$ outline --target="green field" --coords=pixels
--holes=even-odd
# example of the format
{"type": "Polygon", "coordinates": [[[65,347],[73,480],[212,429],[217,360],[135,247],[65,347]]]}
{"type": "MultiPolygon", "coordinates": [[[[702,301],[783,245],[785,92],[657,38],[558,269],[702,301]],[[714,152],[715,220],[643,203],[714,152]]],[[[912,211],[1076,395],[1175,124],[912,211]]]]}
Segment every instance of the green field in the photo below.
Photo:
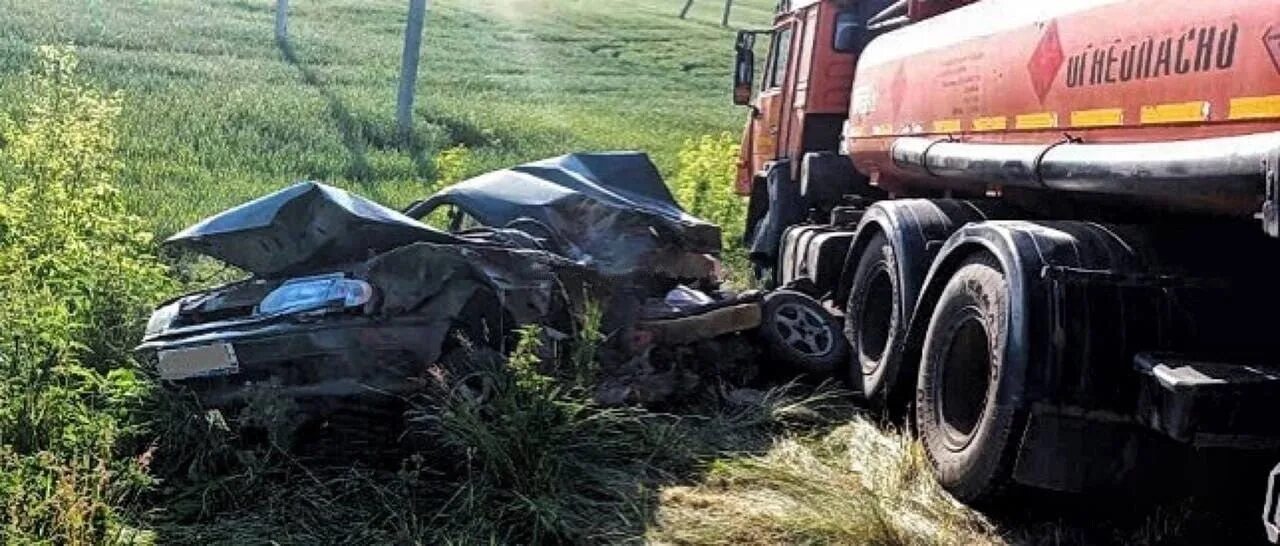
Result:
{"type": "MultiPolygon", "coordinates": [[[[333,182],[395,207],[423,197],[435,175],[434,159],[439,150],[461,145],[472,151],[466,175],[572,151],[631,149],[649,151],[668,175],[684,139],[740,129],[744,113],[730,104],[729,81],[734,33],[719,26],[719,1],[698,0],[687,21],[676,18],[681,0],[444,0],[430,4],[418,85],[415,146],[401,146],[392,120],[407,4],[402,0],[293,0],[290,21],[290,56],[273,38],[272,0],[176,0],[108,1],[0,0],[0,105],[13,102],[18,91],[11,76],[29,69],[37,44],[74,44],[92,81],[124,94],[121,134],[122,181],[131,207],[152,221],[162,235],[208,214],[303,178],[333,182]]],[[[768,22],[773,0],[738,0],[732,26],[760,26],[768,22]]]]}

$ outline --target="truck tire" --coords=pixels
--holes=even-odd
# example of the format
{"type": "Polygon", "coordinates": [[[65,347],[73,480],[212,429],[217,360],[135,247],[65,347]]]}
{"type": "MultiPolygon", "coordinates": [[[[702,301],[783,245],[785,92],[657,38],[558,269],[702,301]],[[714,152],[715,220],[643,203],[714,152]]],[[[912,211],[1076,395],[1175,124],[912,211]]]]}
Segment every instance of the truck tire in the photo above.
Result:
{"type": "Polygon", "coordinates": [[[804,373],[827,376],[834,374],[848,359],[848,346],[842,333],[839,321],[816,300],[802,293],[790,290],[779,290],[763,297],[761,335],[773,357],[804,373]]]}
{"type": "Polygon", "coordinates": [[[1011,389],[1022,378],[1004,373],[1005,350],[1008,344],[1010,309],[1008,282],[996,259],[984,253],[966,259],[947,283],[933,312],[923,346],[916,401],[916,421],[925,453],[940,484],[959,500],[968,503],[980,503],[998,497],[1009,480],[1019,438],[1020,423],[1026,420],[1020,407],[1003,400],[1002,392],[1011,389]]]}
{"type": "Polygon", "coordinates": [[[905,337],[906,323],[901,305],[901,285],[894,250],[884,233],[876,233],[867,244],[857,266],[846,307],[846,333],[850,346],[851,359],[848,371],[851,383],[862,385],[864,396],[874,410],[892,415],[905,410],[905,403],[910,397],[910,382],[914,379],[900,369],[900,356],[897,348],[905,337]]]}

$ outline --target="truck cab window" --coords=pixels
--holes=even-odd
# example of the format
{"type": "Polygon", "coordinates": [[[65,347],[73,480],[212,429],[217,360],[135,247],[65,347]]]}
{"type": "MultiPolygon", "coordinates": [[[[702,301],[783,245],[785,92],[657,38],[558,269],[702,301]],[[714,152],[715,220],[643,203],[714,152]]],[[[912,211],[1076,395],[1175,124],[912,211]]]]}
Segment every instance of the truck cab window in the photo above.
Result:
{"type": "Polygon", "coordinates": [[[856,11],[844,11],[837,14],[833,42],[833,49],[840,53],[852,53],[860,49],[863,34],[863,28],[859,15],[856,11]]]}
{"type": "Polygon", "coordinates": [[[766,81],[766,89],[771,89],[781,87],[785,80],[789,59],[791,45],[792,29],[788,28],[775,33],[769,64],[768,77],[766,81]]]}

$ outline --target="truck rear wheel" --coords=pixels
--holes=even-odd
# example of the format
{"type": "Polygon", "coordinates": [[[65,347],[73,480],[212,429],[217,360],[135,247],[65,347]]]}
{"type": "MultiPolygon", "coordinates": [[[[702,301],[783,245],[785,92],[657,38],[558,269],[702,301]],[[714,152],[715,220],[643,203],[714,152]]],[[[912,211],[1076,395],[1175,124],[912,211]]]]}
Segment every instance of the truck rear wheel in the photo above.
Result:
{"type": "Polygon", "coordinates": [[[1016,450],[1021,409],[1014,404],[1002,401],[1002,392],[1012,387],[1011,382],[1021,379],[1004,373],[1004,354],[1008,343],[1010,303],[1007,278],[995,258],[985,253],[970,258],[963,262],[944,288],[931,319],[924,344],[918,382],[916,416],[920,437],[938,481],[957,498],[965,502],[980,502],[997,496],[1008,481],[1016,450]]]}
{"type": "Polygon", "coordinates": [[[901,370],[897,346],[905,334],[905,323],[901,306],[901,287],[894,250],[884,233],[877,233],[870,239],[859,261],[855,274],[846,308],[846,334],[851,345],[852,360],[849,372],[854,384],[862,383],[864,395],[874,410],[891,413],[901,411],[906,402],[900,398],[909,397],[910,377],[905,377],[901,370]]]}

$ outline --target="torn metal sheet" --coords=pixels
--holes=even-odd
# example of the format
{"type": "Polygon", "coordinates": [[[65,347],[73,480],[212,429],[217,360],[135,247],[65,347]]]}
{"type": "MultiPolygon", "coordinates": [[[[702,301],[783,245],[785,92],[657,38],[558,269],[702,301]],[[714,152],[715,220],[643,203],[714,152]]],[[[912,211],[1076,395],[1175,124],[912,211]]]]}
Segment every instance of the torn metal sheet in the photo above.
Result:
{"type": "Polygon", "coordinates": [[[651,333],[655,343],[675,345],[685,344],[729,334],[753,329],[759,326],[762,320],[761,308],[758,301],[748,301],[726,306],[709,306],[705,309],[688,315],[646,320],[637,324],[637,328],[651,333]]]}
{"type": "Polygon", "coordinates": [[[554,239],[565,257],[615,276],[664,268],[675,274],[689,272],[686,255],[717,254],[721,251],[721,228],[686,213],[676,202],[648,155],[633,152],[572,154],[493,172],[454,185],[406,211],[408,216],[422,218],[443,205],[453,205],[485,226],[516,228],[554,239]]]}
{"type": "Polygon", "coordinates": [[[169,238],[166,243],[203,254],[260,276],[290,275],[311,271],[324,266],[363,260],[373,254],[415,242],[460,243],[460,239],[422,224],[398,212],[337,188],[314,182],[302,182],[280,191],[246,203],[209,218],[169,238]]]}
{"type": "Polygon", "coordinates": [[[477,283],[495,295],[507,315],[519,325],[541,322],[564,306],[572,303],[571,298],[598,297],[609,285],[589,270],[544,251],[467,245],[440,245],[432,243],[414,243],[372,258],[359,268],[358,276],[369,281],[381,294],[380,312],[389,315],[412,313],[418,306],[436,296],[447,282],[461,280],[477,283]]]}

